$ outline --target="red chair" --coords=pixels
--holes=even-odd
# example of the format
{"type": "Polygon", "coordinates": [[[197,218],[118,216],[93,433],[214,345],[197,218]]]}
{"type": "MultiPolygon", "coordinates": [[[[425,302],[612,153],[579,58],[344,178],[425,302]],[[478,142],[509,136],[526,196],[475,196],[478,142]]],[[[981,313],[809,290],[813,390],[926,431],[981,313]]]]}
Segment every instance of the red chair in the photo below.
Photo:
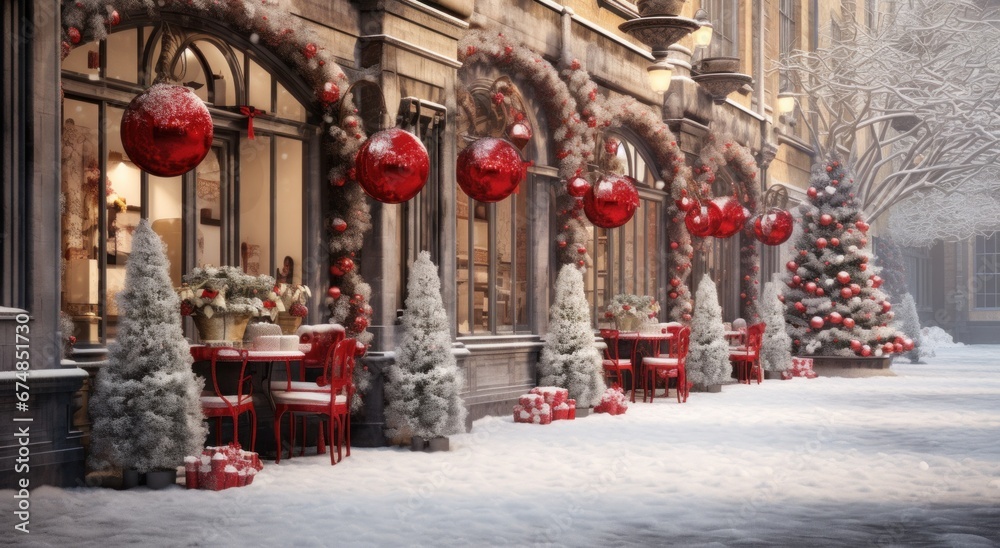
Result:
{"type": "MultiPolygon", "coordinates": [[[[350,402],[354,392],[352,380],[356,347],[354,339],[344,339],[329,349],[323,373],[317,381],[306,386],[299,385],[299,381],[286,381],[285,388],[279,389],[280,381],[273,386],[271,395],[275,405],[274,429],[276,442],[278,446],[276,462],[279,464],[282,451],[281,440],[281,419],[287,412],[292,419],[290,423],[292,446],[294,448],[295,430],[294,416],[310,414],[326,417],[328,428],[327,437],[330,448],[331,465],[343,459],[341,452],[342,445],[346,445],[346,456],[350,456],[350,402]]],[[[289,459],[294,454],[290,448],[289,459]]]]}
{"type": "Polygon", "coordinates": [[[658,378],[664,379],[666,397],[669,393],[669,380],[673,378],[676,382],[677,397],[679,403],[686,402],[689,392],[686,376],[686,362],[690,341],[690,327],[681,327],[670,341],[675,353],[668,357],[651,357],[643,359],[643,364],[646,374],[646,384],[647,388],[644,392],[644,402],[647,391],[651,404],[655,398],[656,382],[658,378]]]}
{"type": "Polygon", "coordinates": [[[730,359],[736,367],[738,381],[750,384],[750,378],[754,375],[759,385],[763,379],[762,369],[760,363],[760,351],[763,336],[766,326],[763,322],[748,326],[746,334],[746,344],[732,349],[730,353],[730,359]]]}
{"type": "Polygon", "coordinates": [[[619,355],[619,331],[612,329],[601,329],[600,334],[606,346],[602,363],[606,383],[611,379],[620,386],[624,388],[625,386],[623,373],[628,372],[631,378],[632,384],[631,402],[635,403],[636,378],[633,365],[631,359],[622,359],[619,355]]]}
{"type": "Polygon", "coordinates": [[[239,424],[238,416],[244,413],[249,413],[251,420],[251,434],[250,451],[254,451],[257,428],[257,419],[252,394],[252,378],[246,374],[248,351],[244,349],[238,349],[230,347],[215,347],[208,349],[208,358],[211,363],[212,392],[204,392],[200,399],[203,412],[206,417],[215,419],[216,439],[216,445],[222,445],[221,429],[223,417],[230,417],[233,422],[233,440],[239,442],[238,428],[239,424]],[[239,375],[237,379],[236,394],[227,394],[220,386],[217,370],[219,361],[234,367],[239,362],[239,375]]]}
{"type": "MultiPolygon", "coordinates": [[[[316,386],[315,382],[307,381],[309,369],[319,369],[321,374],[326,362],[326,357],[330,349],[344,339],[346,335],[345,329],[338,324],[301,325],[297,331],[301,345],[309,344],[310,347],[301,361],[299,369],[299,382],[292,381],[292,385],[301,390],[309,390],[309,386],[316,386]]],[[[317,438],[317,453],[325,452],[324,425],[320,420],[317,438]]],[[[305,454],[305,434],[301,439],[300,456],[305,454]]],[[[302,417],[302,428],[305,432],[306,417],[302,417]]]]}

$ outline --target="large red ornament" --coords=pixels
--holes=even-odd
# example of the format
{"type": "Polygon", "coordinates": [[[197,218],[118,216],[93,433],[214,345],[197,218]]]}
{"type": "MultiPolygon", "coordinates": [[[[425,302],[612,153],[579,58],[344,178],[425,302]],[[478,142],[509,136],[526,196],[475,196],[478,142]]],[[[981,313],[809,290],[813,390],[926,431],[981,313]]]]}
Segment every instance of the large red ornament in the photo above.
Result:
{"type": "Polygon", "coordinates": [[[639,197],[636,187],[637,181],[630,177],[623,175],[611,174],[603,177],[597,181],[584,197],[584,211],[588,219],[596,226],[604,228],[615,228],[623,225],[630,220],[639,204],[639,197]]]}
{"type": "Polygon", "coordinates": [[[571,178],[567,183],[567,191],[570,196],[581,198],[585,196],[590,187],[589,181],[582,177],[577,176],[571,178]]]}
{"type": "Polygon", "coordinates": [[[814,187],[810,187],[807,191],[807,195],[810,199],[814,199],[816,198],[818,193],[816,188],[814,187]]]}
{"type": "Polygon", "coordinates": [[[330,270],[331,274],[335,276],[343,276],[352,270],[355,265],[353,260],[348,257],[341,257],[331,265],[330,270]]]}
{"type": "Polygon", "coordinates": [[[714,201],[705,201],[691,208],[685,216],[685,224],[691,235],[704,238],[715,233],[721,221],[722,212],[714,201]]]}
{"type": "Polygon", "coordinates": [[[366,193],[374,199],[384,203],[401,203],[411,199],[418,194],[426,182],[429,171],[429,158],[425,147],[416,136],[399,128],[391,128],[373,134],[359,149],[356,158],[356,179],[366,193]]]}
{"type": "Polygon", "coordinates": [[[205,158],[212,144],[214,128],[211,116],[206,106],[191,89],[181,86],[166,84],[155,84],[131,100],[122,117],[120,133],[125,153],[139,168],[151,174],[162,177],[170,177],[180,175],[194,168],[205,158]]]}
{"type": "Polygon", "coordinates": [[[786,210],[778,208],[771,208],[766,212],[759,215],[753,220],[753,229],[755,237],[765,245],[776,246],[788,240],[792,233],[794,222],[792,214],[786,210]]]}
{"type": "Polygon", "coordinates": [[[467,195],[480,202],[498,202],[508,197],[525,178],[525,166],[516,147],[506,140],[488,137],[479,139],[466,147],[458,154],[456,175],[458,184],[467,195]]]}
{"type": "Polygon", "coordinates": [[[720,222],[713,235],[718,238],[727,238],[733,236],[741,230],[746,220],[747,213],[746,210],[739,201],[732,197],[724,196],[712,200],[721,211],[720,222]]]}

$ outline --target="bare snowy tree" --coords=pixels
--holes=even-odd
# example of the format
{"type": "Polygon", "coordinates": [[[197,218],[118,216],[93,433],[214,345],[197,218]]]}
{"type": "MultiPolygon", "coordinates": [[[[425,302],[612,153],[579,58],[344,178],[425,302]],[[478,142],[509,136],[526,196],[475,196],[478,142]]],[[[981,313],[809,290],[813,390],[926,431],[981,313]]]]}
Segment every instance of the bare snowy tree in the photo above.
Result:
{"type": "Polygon", "coordinates": [[[996,164],[1000,150],[1000,8],[994,1],[954,0],[907,0],[885,4],[879,22],[871,27],[848,14],[840,26],[840,36],[813,52],[795,51],[781,65],[803,94],[801,103],[818,158],[839,150],[856,172],[858,199],[869,221],[873,221],[904,199],[917,200],[931,196],[972,195],[987,187],[1000,192],[1000,181],[983,173],[985,169],[996,164]]]}

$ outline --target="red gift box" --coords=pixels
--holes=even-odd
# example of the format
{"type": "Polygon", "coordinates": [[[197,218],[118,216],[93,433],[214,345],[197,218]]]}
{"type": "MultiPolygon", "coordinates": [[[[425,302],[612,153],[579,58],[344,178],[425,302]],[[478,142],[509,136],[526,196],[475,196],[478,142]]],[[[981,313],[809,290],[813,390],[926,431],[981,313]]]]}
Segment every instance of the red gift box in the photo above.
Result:
{"type": "Polygon", "coordinates": [[[568,389],[551,386],[546,387],[536,387],[531,389],[529,393],[543,396],[544,402],[549,404],[552,408],[568,401],[568,389]]]}
{"type": "Polygon", "coordinates": [[[569,407],[568,420],[575,420],[576,416],[576,399],[568,399],[567,404],[569,407]]]}
{"type": "Polygon", "coordinates": [[[782,378],[786,380],[795,377],[815,378],[818,376],[813,369],[813,358],[792,357],[792,368],[782,372],[782,378]]]}
{"type": "Polygon", "coordinates": [[[606,413],[614,415],[624,414],[628,407],[628,400],[625,396],[624,392],[621,388],[616,386],[605,390],[600,402],[593,410],[597,413],[606,413]]]}
{"type": "Polygon", "coordinates": [[[524,394],[519,397],[518,404],[527,409],[533,409],[540,408],[545,403],[543,395],[538,394],[524,394]]]}
{"type": "Polygon", "coordinates": [[[549,424],[552,420],[552,411],[548,404],[542,403],[540,407],[528,408],[521,405],[514,406],[514,421],[518,423],[549,424]]]}

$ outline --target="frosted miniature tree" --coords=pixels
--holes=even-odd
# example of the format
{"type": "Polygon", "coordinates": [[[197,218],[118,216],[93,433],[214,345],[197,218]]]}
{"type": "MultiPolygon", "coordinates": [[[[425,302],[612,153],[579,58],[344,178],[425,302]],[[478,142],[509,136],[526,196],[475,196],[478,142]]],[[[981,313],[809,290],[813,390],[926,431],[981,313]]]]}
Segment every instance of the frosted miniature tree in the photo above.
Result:
{"type": "Polygon", "coordinates": [[[724,326],[722,320],[722,312],[715,282],[706,274],[699,283],[696,293],[694,309],[691,322],[691,340],[686,362],[687,380],[702,390],[711,385],[723,384],[729,382],[732,374],[732,365],[729,358],[729,348],[724,336],[724,326]]]}
{"type": "Polygon", "coordinates": [[[150,227],[148,221],[142,220],[135,231],[132,252],[127,262],[124,289],[117,295],[120,314],[117,339],[110,345],[108,365],[98,374],[90,406],[92,420],[93,464],[100,469],[110,465],[136,469],[141,472],[160,469],[171,469],[182,464],[185,456],[197,453],[204,442],[206,434],[200,402],[203,380],[194,375],[189,347],[181,328],[180,300],[172,285],[163,243],[150,227]]]}
{"type": "Polygon", "coordinates": [[[602,358],[595,345],[594,332],[591,326],[590,309],[585,295],[583,276],[575,265],[564,265],[560,270],[556,283],[555,299],[550,311],[549,329],[539,362],[540,384],[544,386],[556,386],[568,389],[569,397],[576,400],[578,407],[591,407],[599,403],[604,390],[602,358]]]}
{"type": "Polygon", "coordinates": [[[396,353],[395,363],[388,369],[388,379],[385,387],[387,436],[391,439],[412,437],[435,438],[465,431],[466,409],[460,393],[463,384],[461,372],[451,351],[452,343],[448,319],[441,296],[441,285],[436,266],[431,262],[429,252],[422,251],[412,265],[407,285],[407,295],[402,321],[405,333],[396,353]]]}
{"type": "Polygon", "coordinates": [[[908,339],[912,342],[913,348],[905,352],[905,356],[909,359],[911,363],[918,363],[921,357],[921,327],[915,301],[910,293],[904,293],[897,303],[897,314],[895,318],[895,327],[908,339]]]}
{"type": "Polygon", "coordinates": [[[760,311],[766,326],[762,342],[760,357],[763,368],[767,371],[785,371],[791,367],[791,349],[792,341],[786,332],[785,325],[784,308],[781,303],[781,284],[776,273],[773,280],[766,283],[760,305],[760,311]]]}
{"type": "Polygon", "coordinates": [[[853,174],[835,157],[814,166],[807,195],[810,199],[799,207],[801,228],[794,245],[794,258],[786,264],[785,311],[786,326],[796,354],[836,356],[880,356],[894,351],[893,342],[898,335],[895,329],[888,325],[894,316],[887,295],[880,288],[882,281],[877,269],[869,262],[872,256],[867,234],[869,227],[862,217],[854,186],[853,174]]]}

